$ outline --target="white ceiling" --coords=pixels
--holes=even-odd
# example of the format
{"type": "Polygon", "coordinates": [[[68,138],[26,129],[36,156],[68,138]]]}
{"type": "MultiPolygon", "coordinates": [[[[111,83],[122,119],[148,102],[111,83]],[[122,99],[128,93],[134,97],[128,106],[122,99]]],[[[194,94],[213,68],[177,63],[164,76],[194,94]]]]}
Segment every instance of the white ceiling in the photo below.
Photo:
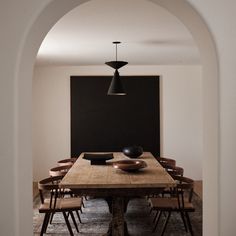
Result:
{"type": "Polygon", "coordinates": [[[118,60],[123,60],[128,61],[130,65],[157,65],[200,64],[200,58],[198,49],[190,33],[186,28],[176,17],[157,5],[147,0],[93,0],[79,6],[71,11],[59,20],[50,31],[45,38],[39,50],[36,63],[38,65],[104,65],[104,61],[110,61],[115,59],[115,47],[111,42],[120,40],[123,44],[118,45],[118,60]]]}

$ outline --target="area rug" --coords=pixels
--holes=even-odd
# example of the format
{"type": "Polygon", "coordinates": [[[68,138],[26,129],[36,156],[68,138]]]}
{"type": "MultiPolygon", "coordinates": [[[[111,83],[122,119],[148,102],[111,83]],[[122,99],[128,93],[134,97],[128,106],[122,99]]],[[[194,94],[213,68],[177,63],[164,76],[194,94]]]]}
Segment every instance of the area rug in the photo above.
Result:
{"type": "MultiPolygon", "coordinates": [[[[107,203],[102,199],[90,199],[84,201],[85,207],[81,216],[82,224],[78,223],[80,233],[77,233],[72,222],[71,225],[75,236],[102,236],[107,232],[111,216],[108,209],[107,203]]],[[[150,209],[147,200],[143,198],[137,198],[130,200],[126,215],[126,220],[130,236],[149,236],[160,235],[161,230],[164,217],[160,221],[156,232],[152,233],[153,223],[152,221],[155,213],[150,214],[150,209]]],[[[193,203],[197,211],[190,213],[190,218],[195,236],[202,236],[202,200],[194,193],[193,199],[193,203]]],[[[168,224],[166,231],[165,236],[185,236],[190,235],[190,232],[186,233],[184,227],[181,217],[178,213],[173,213],[168,224]]],[[[61,236],[69,235],[69,233],[62,214],[58,213],[54,216],[52,224],[49,224],[45,235],[54,236],[56,235],[61,236]]],[[[34,213],[33,218],[34,236],[39,236],[43,220],[44,214],[37,213],[40,202],[38,195],[34,200],[34,213]]]]}

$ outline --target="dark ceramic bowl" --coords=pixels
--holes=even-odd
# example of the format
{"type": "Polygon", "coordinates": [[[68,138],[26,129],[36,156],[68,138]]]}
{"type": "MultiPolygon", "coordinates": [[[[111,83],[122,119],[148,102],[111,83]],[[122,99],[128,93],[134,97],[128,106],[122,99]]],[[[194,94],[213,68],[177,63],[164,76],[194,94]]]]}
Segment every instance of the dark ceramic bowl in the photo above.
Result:
{"type": "Polygon", "coordinates": [[[97,153],[84,153],[83,159],[90,160],[92,166],[93,165],[106,165],[106,161],[112,159],[113,159],[113,153],[95,154],[97,153]]]}
{"type": "Polygon", "coordinates": [[[142,155],[143,153],[143,148],[140,146],[129,146],[131,147],[127,147],[123,148],[123,154],[127,156],[128,157],[132,158],[136,158],[142,155]]]}

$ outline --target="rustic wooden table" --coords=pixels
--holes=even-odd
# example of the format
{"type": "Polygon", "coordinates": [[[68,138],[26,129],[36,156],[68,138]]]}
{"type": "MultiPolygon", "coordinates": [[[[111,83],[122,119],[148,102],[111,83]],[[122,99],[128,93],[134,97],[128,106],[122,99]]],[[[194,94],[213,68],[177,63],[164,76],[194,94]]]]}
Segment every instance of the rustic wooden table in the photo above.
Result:
{"type": "Polygon", "coordinates": [[[69,188],[78,194],[85,195],[91,195],[104,197],[107,201],[112,214],[112,219],[109,230],[107,235],[120,236],[128,235],[128,231],[124,219],[125,208],[128,202],[128,199],[137,196],[144,196],[157,193],[167,187],[171,187],[175,186],[175,182],[165,170],[149,152],[145,152],[137,159],[143,160],[147,163],[147,167],[136,172],[127,172],[113,168],[112,163],[119,160],[129,159],[122,153],[114,152],[114,159],[107,161],[107,165],[90,165],[90,161],[83,159],[83,152],[70,170],[65,176],[60,184],[62,188],[69,188]]]}

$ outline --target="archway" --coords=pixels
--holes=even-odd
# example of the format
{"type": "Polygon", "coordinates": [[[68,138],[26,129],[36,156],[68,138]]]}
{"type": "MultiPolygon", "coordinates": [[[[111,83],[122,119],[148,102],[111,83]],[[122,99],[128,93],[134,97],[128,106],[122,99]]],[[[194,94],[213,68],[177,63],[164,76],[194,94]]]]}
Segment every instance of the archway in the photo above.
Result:
{"type": "MultiPolygon", "coordinates": [[[[52,26],[65,14],[72,9],[89,0],[77,1],[61,1],[53,0],[47,4],[46,3],[44,8],[39,10],[38,15],[33,19],[23,40],[21,49],[18,59],[18,72],[16,78],[16,87],[18,95],[17,100],[17,122],[16,126],[17,130],[16,136],[18,153],[16,166],[17,186],[24,182],[26,184],[24,189],[17,189],[16,193],[18,201],[18,205],[17,216],[19,229],[17,229],[19,235],[31,235],[31,205],[28,203],[31,202],[31,194],[30,189],[32,177],[31,142],[30,131],[31,109],[32,74],[35,60],[38,49],[43,39],[52,26]]],[[[203,142],[204,152],[203,170],[204,186],[204,209],[203,213],[204,221],[203,229],[204,235],[218,235],[218,228],[215,226],[218,225],[218,200],[216,196],[218,195],[218,81],[217,60],[216,51],[214,47],[214,42],[206,25],[202,19],[193,8],[184,0],[174,2],[170,0],[150,0],[161,6],[180,19],[185,26],[190,30],[199,48],[203,67],[203,110],[204,138],[203,142]]]]}

